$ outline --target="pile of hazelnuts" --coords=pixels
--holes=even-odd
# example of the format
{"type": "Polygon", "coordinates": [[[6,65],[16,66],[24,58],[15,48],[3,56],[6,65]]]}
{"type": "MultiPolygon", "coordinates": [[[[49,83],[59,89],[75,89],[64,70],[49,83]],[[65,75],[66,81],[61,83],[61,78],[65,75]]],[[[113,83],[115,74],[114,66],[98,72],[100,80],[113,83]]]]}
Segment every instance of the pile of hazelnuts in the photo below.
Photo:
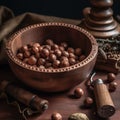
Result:
{"type": "Polygon", "coordinates": [[[45,44],[36,43],[32,43],[25,45],[18,49],[17,54],[16,53],[17,58],[21,60],[25,63],[30,65],[42,68],[58,68],[67,67],[75,64],[85,59],[87,57],[84,54],[83,50],[81,48],[77,48],[69,47],[67,43],[65,42],[63,42],[59,44],[57,44],[50,39],[47,39],[45,42],[45,44]]]}

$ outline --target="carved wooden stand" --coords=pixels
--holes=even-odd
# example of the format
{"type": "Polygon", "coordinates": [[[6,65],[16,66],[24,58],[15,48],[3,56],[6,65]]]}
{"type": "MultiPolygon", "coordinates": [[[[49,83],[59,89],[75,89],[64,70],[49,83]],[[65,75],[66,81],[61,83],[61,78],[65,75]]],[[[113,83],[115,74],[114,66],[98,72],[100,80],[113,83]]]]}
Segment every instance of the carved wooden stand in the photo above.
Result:
{"type": "Polygon", "coordinates": [[[92,5],[92,7],[90,8],[85,8],[83,11],[83,15],[84,13],[85,18],[81,24],[81,26],[85,28],[87,30],[93,35],[98,38],[107,38],[120,33],[120,27],[116,21],[114,19],[112,15],[113,15],[113,11],[112,11],[111,7],[113,4],[113,0],[90,0],[92,5]]]}

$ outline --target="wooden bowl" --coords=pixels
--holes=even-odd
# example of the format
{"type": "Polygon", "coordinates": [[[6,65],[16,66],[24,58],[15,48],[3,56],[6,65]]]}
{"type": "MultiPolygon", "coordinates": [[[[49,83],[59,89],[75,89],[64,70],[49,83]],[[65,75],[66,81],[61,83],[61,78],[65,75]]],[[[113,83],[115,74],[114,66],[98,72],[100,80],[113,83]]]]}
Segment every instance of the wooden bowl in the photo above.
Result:
{"type": "Polygon", "coordinates": [[[6,45],[6,51],[8,58],[9,63],[12,70],[17,77],[27,85],[38,90],[46,92],[55,92],[64,91],[69,89],[80,83],[88,78],[95,64],[98,50],[98,46],[96,41],[94,37],[89,33],[85,30],[81,28],[74,25],[63,23],[43,23],[41,24],[37,24],[26,27],[14,34],[9,40],[6,45]],[[42,69],[38,67],[32,66],[29,65],[24,63],[17,58],[16,55],[17,50],[24,45],[34,41],[35,42],[43,43],[45,39],[47,39],[48,38],[55,40],[58,43],[65,41],[71,45],[73,47],[78,47],[82,48],[85,53],[87,57],[82,61],[76,64],[69,67],[60,68],[56,69],[42,69]]]}

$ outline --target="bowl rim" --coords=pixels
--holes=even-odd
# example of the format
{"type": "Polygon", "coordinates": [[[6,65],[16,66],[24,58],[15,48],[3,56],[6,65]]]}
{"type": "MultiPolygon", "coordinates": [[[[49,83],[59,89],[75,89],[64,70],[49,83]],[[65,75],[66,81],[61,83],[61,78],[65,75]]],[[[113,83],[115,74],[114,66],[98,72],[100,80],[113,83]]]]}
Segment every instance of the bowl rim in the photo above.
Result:
{"type": "Polygon", "coordinates": [[[91,61],[97,56],[98,50],[98,45],[96,40],[93,36],[93,35],[89,33],[89,32],[82,28],[78,26],[71,24],[66,23],[54,22],[50,22],[46,23],[42,23],[30,25],[21,29],[13,34],[11,36],[6,43],[5,49],[6,49],[7,56],[16,64],[25,69],[26,69],[38,72],[51,73],[55,73],[62,72],[71,71],[76,69],[85,65],[91,61]],[[15,38],[28,30],[33,29],[39,27],[43,27],[45,26],[61,26],[71,28],[81,32],[87,37],[88,37],[91,43],[91,47],[92,46],[90,54],[82,61],[74,65],[72,65],[68,67],[58,68],[51,69],[47,68],[40,68],[36,66],[32,66],[25,63],[24,63],[15,56],[12,51],[11,47],[12,43],[15,39],[15,38]]]}

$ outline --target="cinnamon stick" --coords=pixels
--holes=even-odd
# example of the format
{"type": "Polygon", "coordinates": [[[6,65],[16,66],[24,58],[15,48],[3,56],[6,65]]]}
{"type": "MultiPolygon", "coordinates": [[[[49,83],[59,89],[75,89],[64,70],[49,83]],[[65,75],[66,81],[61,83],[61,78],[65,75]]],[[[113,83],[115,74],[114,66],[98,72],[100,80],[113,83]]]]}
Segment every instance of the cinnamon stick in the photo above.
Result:
{"type": "Polygon", "coordinates": [[[0,84],[0,86],[1,90],[2,90],[13,97],[17,100],[25,105],[26,105],[37,110],[41,113],[45,111],[48,107],[48,101],[44,99],[41,98],[35,94],[32,93],[22,88],[21,88],[18,86],[11,83],[9,85],[9,82],[5,80],[3,80],[0,84]]]}

